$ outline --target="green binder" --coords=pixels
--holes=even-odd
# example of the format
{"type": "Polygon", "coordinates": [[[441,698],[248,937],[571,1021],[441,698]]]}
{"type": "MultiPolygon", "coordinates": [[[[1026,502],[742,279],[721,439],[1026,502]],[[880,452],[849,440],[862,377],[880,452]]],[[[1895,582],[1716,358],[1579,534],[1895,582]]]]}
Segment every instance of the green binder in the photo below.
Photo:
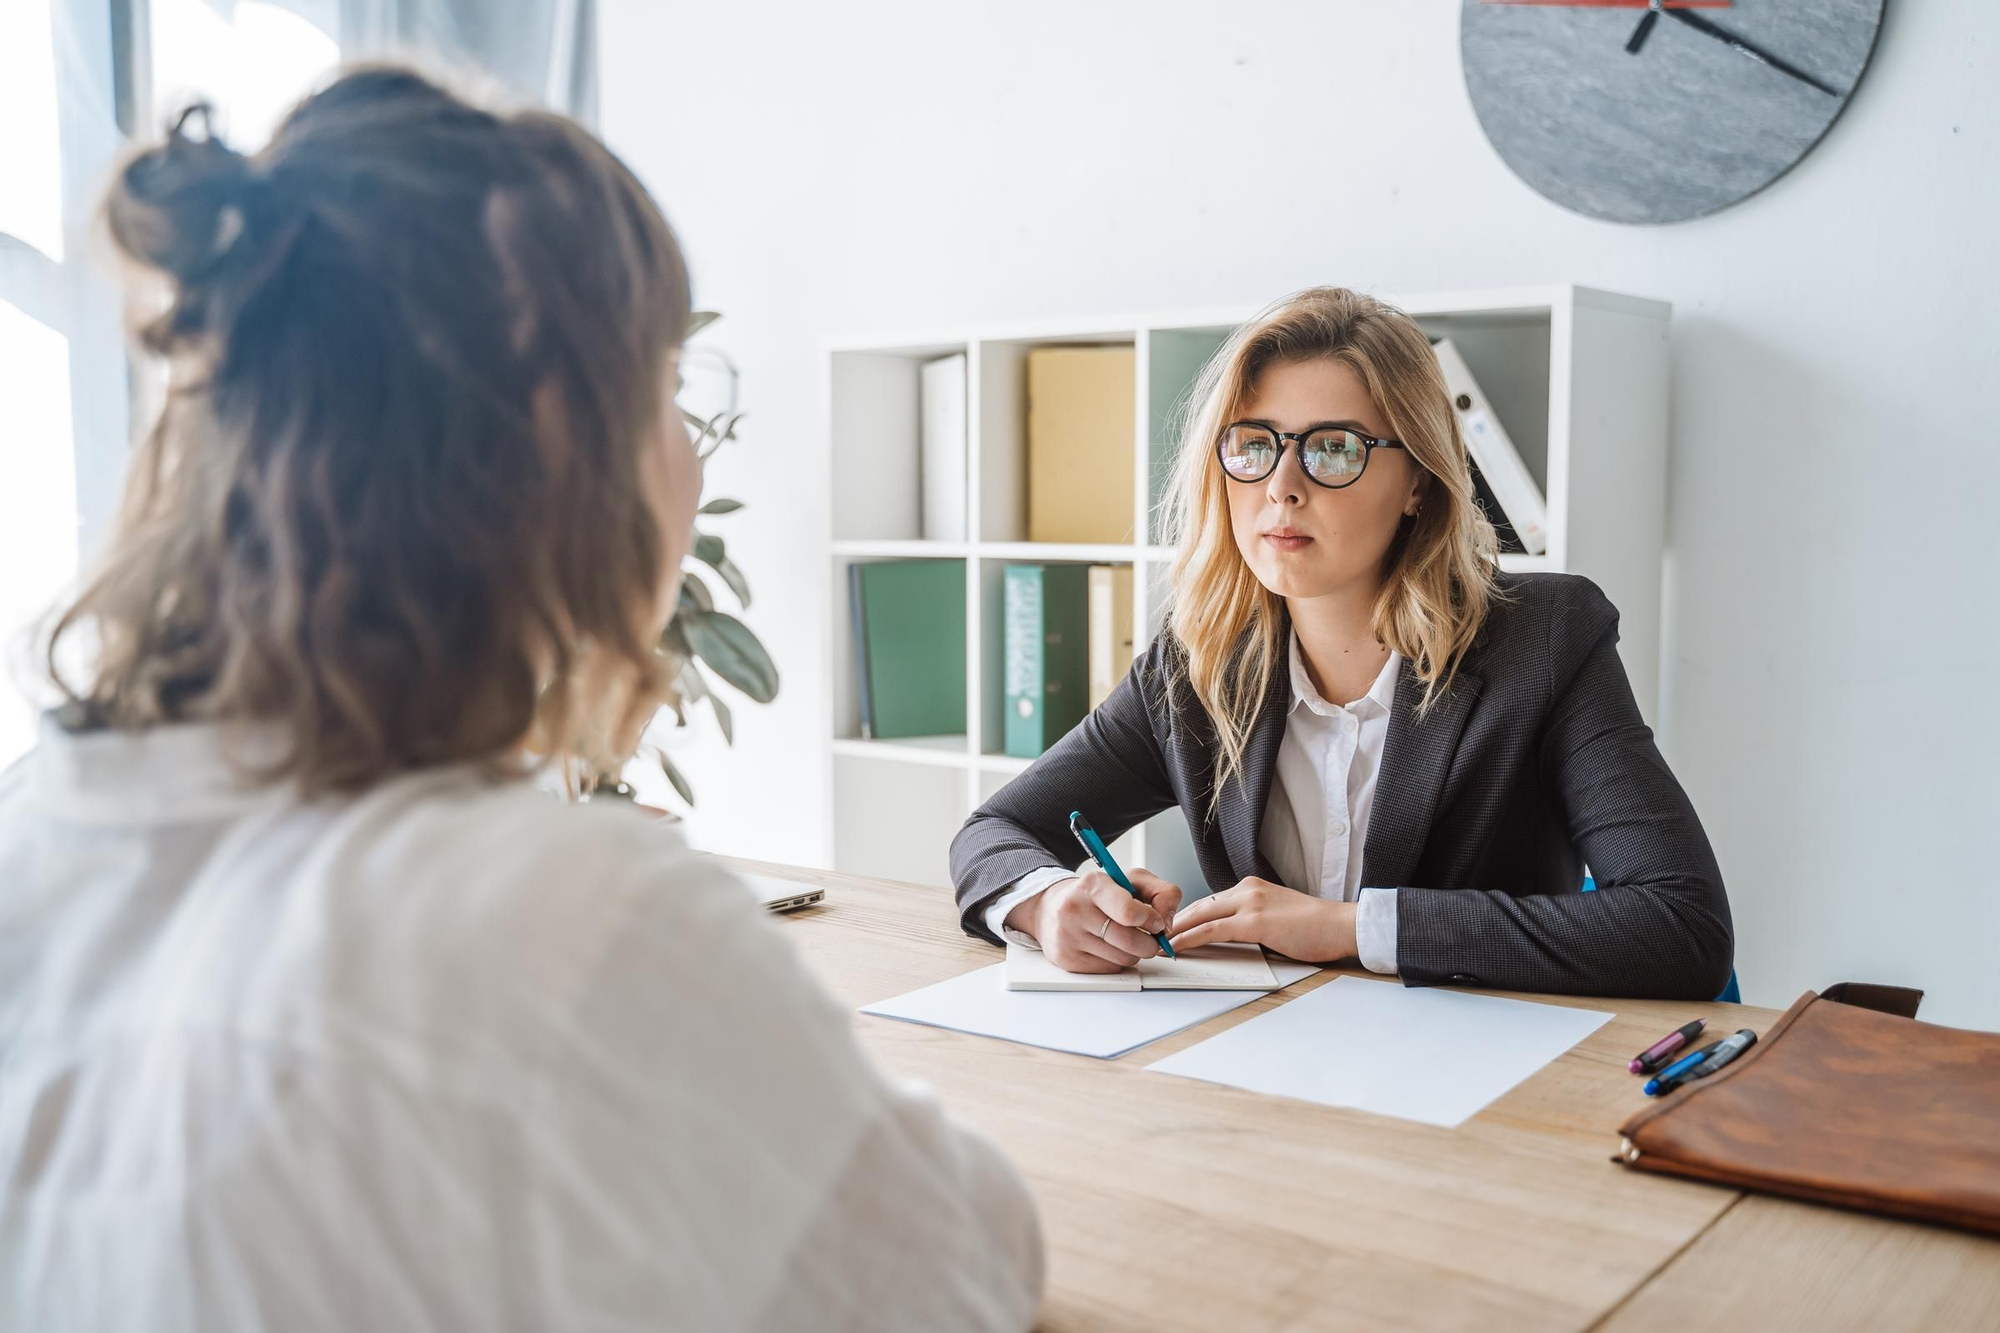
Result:
{"type": "Polygon", "coordinates": [[[1084,718],[1089,706],[1088,647],[1088,565],[1008,565],[1004,573],[1003,614],[1005,753],[1013,757],[1035,758],[1084,718]]]}
{"type": "Polygon", "coordinates": [[[864,738],[879,739],[966,733],[966,568],[964,560],[926,560],[859,563],[849,567],[853,630],[864,738]]]}

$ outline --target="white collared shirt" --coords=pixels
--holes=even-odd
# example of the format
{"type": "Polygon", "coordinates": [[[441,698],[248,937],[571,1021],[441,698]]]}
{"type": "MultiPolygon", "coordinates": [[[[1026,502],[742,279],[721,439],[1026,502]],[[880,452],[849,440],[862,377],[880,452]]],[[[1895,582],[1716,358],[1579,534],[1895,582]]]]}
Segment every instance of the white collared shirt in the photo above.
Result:
{"type": "Polygon", "coordinates": [[[70,736],[49,727],[38,750],[0,776],[0,1328],[26,1330],[627,1329],[1023,1329],[1033,1320],[1043,1268],[1033,1200],[1008,1160],[918,1092],[884,1080],[855,1044],[851,1011],[821,990],[743,885],[668,828],[614,803],[574,807],[467,767],[434,769],[312,800],[238,778],[209,727],[70,736]]]}
{"type": "MultiPolygon", "coordinates": [[[[1311,683],[1295,633],[1287,646],[1293,701],[1276,761],[1273,782],[1258,835],[1258,846],[1280,883],[1328,900],[1358,901],[1356,919],[1358,960],[1370,971],[1396,972],[1397,916],[1395,886],[1362,888],[1359,882],[1367,830],[1403,658],[1393,652],[1367,694],[1347,705],[1328,703],[1311,683]]],[[[1002,938],[1035,948],[1033,937],[1003,925],[1014,905],[1083,870],[1051,866],[1025,874],[987,909],[987,926],[1002,938]]]]}
{"type": "Polygon", "coordinates": [[[1396,969],[1397,917],[1394,886],[1363,888],[1360,883],[1365,842],[1403,658],[1393,651],[1366,695],[1344,706],[1326,701],[1312,683],[1295,633],[1288,648],[1293,702],[1275,764],[1274,779],[1258,835],[1258,847],[1282,884],[1324,899],[1357,902],[1356,927],[1358,961],[1373,972],[1393,973],[1396,969]]]}

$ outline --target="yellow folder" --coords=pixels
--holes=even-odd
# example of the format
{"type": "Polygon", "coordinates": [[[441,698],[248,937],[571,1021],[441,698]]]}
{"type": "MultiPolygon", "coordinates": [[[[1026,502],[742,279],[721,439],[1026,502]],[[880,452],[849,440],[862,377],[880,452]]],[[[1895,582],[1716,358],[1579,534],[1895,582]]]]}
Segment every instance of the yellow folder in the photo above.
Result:
{"type": "Polygon", "coordinates": [[[1129,543],[1134,540],[1135,354],[1130,346],[1039,347],[1028,354],[1028,524],[1030,541],[1076,543],[1129,543]]]}

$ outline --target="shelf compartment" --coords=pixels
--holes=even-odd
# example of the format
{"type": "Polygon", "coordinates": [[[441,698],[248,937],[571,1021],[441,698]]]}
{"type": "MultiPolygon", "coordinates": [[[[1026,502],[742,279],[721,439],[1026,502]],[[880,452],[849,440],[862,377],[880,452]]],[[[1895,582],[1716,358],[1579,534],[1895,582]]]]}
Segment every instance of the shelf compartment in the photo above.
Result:
{"type": "MultiPolygon", "coordinates": [[[[949,895],[949,845],[969,813],[967,782],[957,778],[945,780],[930,766],[838,751],[833,756],[833,866],[840,871],[937,886],[941,895],[949,895]]],[[[939,911],[949,911],[949,903],[941,900],[939,911]]]]}
{"type": "MultiPolygon", "coordinates": [[[[1135,331],[1111,329],[1095,333],[1080,333],[1029,339],[996,339],[973,343],[972,435],[975,538],[983,542],[1018,543],[1028,538],[1028,356],[1039,347],[1108,346],[1138,349],[1135,331]]],[[[1106,504],[1124,504],[1129,491],[1106,497],[1106,504]]],[[[1128,525],[1128,534],[1138,533],[1137,523],[1128,525]]]]}
{"type": "MultiPolygon", "coordinates": [[[[965,343],[939,343],[884,351],[836,351],[829,357],[827,393],[834,465],[829,476],[830,532],[835,541],[912,541],[923,537],[920,389],[923,366],[941,357],[968,352],[965,343]]],[[[962,510],[969,498],[962,487],[955,500],[962,510]]],[[[968,396],[971,391],[968,361],[968,396]]]]}
{"type": "Polygon", "coordinates": [[[1055,544],[995,544],[982,549],[1024,552],[1022,556],[983,556],[977,562],[977,592],[971,603],[978,608],[977,676],[979,697],[973,701],[973,713],[978,719],[979,767],[998,772],[1017,771],[1031,760],[1005,755],[1005,570],[1010,564],[1033,564],[1059,566],[1134,565],[1135,547],[1060,547],[1055,544]],[[1101,549],[1123,553],[1120,557],[1108,559],[1050,559],[1047,552],[1066,549],[1071,552],[1101,549]]]}
{"type": "MultiPolygon", "coordinates": [[[[832,556],[828,589],[832,611],[828,625],[830,711],[833,740],[934,750],[933,738],[874,738],[863,737],[849,569],[856,565],[884,563],[891,559],[931,559],[954,566],[963,581],[969,562],[963,557],[933,554],[939,544],[858,542],[842,545],[870,552],[866,557],[839,551],[832,556]],[[906,550],[912,552],[909,557],[891,554],[906,550]]],[[[940,636],[956,635],[960,643],[969,645],[969,618],[938,618],[935,629],[940,636]]],[[[970,703],[970,662],[955,683],[970,703]]],[[[969,755],[971,742],[960,737],[960,749],[969,755]]]]}
{"type": "Polygon", "coordinates": [[[1147,346],[1141,391],[1144,402],[1144,455],[1147,470],[1145,498],[1148,540],[1158,544],[1166,539],[1168,516],[1162,511],[1186,416],[1195,407],[1190,396],[1201,372],[1234,331],[1234,325],[1188,328],[1154,328],[1146,333],[1147,346]]]}

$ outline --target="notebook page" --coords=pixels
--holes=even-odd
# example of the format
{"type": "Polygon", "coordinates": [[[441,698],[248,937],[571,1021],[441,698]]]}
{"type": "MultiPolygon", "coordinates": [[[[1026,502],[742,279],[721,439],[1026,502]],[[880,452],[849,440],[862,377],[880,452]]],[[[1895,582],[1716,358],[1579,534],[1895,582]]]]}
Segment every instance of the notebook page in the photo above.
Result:
{"type": "Polygon", "coordinates": [[[1145,989],[1223,989],[1264,990],[1277,989],[1279,982],[1260,945],[1250,943],[1221,943],[1180,951],[1177,958],[1161,956],[1139,960],[1136,970],[1145,989]]]}
{"type": "Polygon", "coordinates": [[[1010,941],[1007,946],[1005,966],[1005,983],[1008,990],[1019,991],[1137,991],[1143,988],[1140,972],[1129,968],[1119,972],[1098,974],[1068,972],[1049,959],[1043,951],[1023,946],[1010,941]]]}

